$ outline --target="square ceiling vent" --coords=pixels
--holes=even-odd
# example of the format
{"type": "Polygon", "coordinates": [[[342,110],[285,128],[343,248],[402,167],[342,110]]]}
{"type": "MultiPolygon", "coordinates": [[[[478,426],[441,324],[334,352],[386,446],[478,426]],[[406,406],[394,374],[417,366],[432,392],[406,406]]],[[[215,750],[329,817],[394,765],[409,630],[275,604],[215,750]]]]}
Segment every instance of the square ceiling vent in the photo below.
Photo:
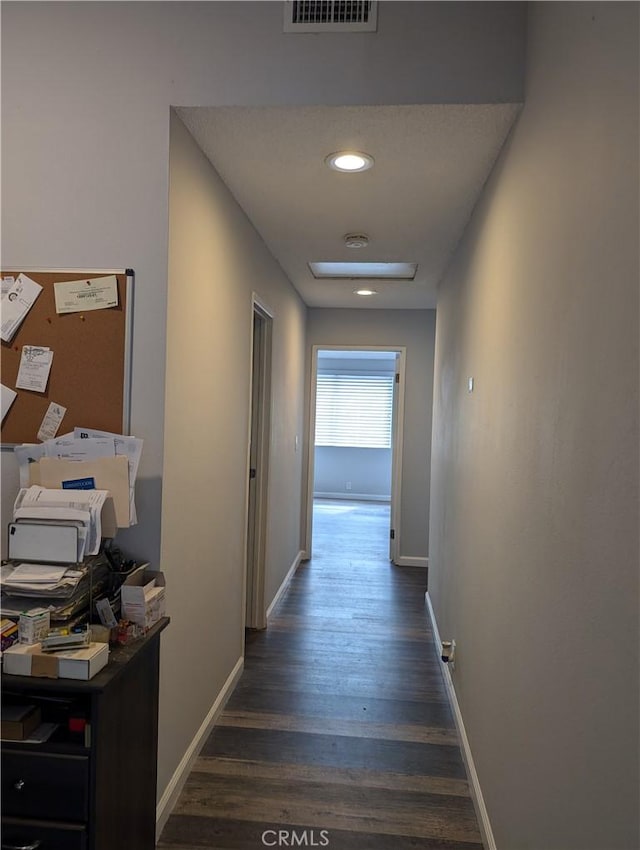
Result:
{"type": "Polygon", "coordinates": [[[375,32],[377,28],[377,0],[285,0],[284,9],[284,31],[305,33],[314,32],[375,32]]]}

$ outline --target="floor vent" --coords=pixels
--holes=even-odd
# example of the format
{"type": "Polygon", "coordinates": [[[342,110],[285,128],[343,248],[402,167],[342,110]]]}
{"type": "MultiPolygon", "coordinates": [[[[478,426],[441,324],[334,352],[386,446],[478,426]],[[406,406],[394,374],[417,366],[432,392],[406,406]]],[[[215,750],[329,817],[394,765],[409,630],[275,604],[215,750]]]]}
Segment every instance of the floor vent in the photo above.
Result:
{"type": "Polygon", "coordinates": [[[377,0],[285,0],[284,19],[284,32],[375,32],[377,28],[377,0]]]}

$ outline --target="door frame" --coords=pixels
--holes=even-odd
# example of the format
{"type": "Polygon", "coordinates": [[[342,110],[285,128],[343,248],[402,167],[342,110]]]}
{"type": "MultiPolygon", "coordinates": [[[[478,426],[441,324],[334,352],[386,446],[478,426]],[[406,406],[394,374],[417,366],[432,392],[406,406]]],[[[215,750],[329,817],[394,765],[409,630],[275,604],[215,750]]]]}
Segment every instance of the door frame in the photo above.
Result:
{"type": "Polygon", "coordinates": [[[403,446],[406,346],[397,346],[313,344],[311,354],[311,366],[308,415],[309,427],[307,442],[308,447],[306,477],[306,494],[305,519],[303,529],[303,548],[306,560],[312,557],[313,496],[315,464],[315,434],[318,352],[331,350],[342,351],[386,351],[396,354],[397,382],[394,386],[394,418],[392,436],[392,462],[391,485],[390,527],[394,532],[394,536],[390,541],[390,558],[394,563],[400,556],[401,549],[400,544],[403,446]]]}
{"type": "Polygon", "coordinates": [[[402,481],[402,469],[404,418],[405,357],[406,348],[396,350],[396,375],[394,383],[392,419],[392,437],[393,443],[391,465],[391,479],[392,483],[391,494],[390,527],[394,533],[390,535],[389,548],[389,558],[394,564],[400,556],[401,485],[402,481]]]}
{"type": "Polygon", "coordinates": [[[257,293],[253,292],[251,297],[250,334],[249,408],[246,465],[246,496],[243,595],[243,628],[264,629],[267,623],[265,600],[265,568],[267,523],[270,433],[272,413],[271,408],[271,378],[273,323],[273,312],[257,293]],[[259,351],[255,349],[255,332],[254,323],[257,316],[262,323],[263,333],[258,341],[259,351]],[[255,456],[252,458],[252,437],[254,423],[257,429],[257,438],[255,442],[255,456]],[[251,468],[257,469],[254,487],[250,476],[251,468]],[[258,423],[254,422],[255,404],[258,408],[258,423]],[[253,547],[249,526],[253,522],[253,547]],[[256,466],[252,468],[253,458],[256,466]],[[258,395],[254,398],[256,388],[258,395]],[[257,366],[258,374],[254,374],[257,366]]]}

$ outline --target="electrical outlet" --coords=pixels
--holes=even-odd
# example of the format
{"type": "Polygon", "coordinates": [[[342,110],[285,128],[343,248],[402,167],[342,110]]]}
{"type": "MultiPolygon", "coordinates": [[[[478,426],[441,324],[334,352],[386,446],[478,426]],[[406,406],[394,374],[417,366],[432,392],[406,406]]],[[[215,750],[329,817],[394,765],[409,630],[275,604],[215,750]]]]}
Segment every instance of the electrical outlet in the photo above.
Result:
{"type": "Polygon", "coordinates": [[[442,661],[448,664],[448,665],[451,670],[455,669],[455,656],[456,644],[455,640],[449,640],[447,641],[442,641],[441,656],[442,661]]]}
{"type": "Polygon", "coordinates": [[[347,491],[351,491],[352,487],[352,483],[351,481],[347,481],[345,485],[345,487],[347,491]]]}

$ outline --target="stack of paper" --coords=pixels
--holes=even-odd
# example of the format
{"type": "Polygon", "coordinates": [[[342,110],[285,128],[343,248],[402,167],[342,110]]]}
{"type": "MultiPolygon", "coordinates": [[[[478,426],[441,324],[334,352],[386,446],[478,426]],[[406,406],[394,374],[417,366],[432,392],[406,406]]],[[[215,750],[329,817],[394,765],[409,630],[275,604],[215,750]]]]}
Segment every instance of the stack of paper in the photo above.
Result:
{"type": "Polygon", "coordinates": [[[68,625],[86,610],[91,598],[97,599],[108,590],[111,574],[107,563],[103,556],[92,556],[80,564],[68,569],[55,587],[45,592],[44,584],[35,582],[23,584],[11,578],[15,567],[11,564],[5,564],[0,569],[0,583],[2,590],[1,608],[3,616],[15,618],[37,606],[49,610],[51,624],[60,626],[68,625]]]}
{"type": "Polygon", "coordinates": [[[102,537],[102,529],[101,512],[109,493],[105,490],[88,490],[50,489],[35,485],[30,487],[20,489],[14,505],[13,517],[15,522],[25,520],[72,523],[79,528],[79,562],[87,555],[98,554],[102,537]]]}
{"type": "Polygon", "coordinates": [[[115,434],[108,432],[76,427],[74,431],[74,437],[84,442],[91,439],[109,438],[113,440],[115,455],[126,457],[128,462],[129,480],[129,515],[130,525],[137,524],[137,517],[135,505],[135,484],[139,467],[143,445],[143,440],[135,437],[115,434]]]}
{"type": "Polygon", "coordinates": [[[138,438],[91,429],[76,427],[73,432],[35,445],[27,444],[15,447],[20,473],[20,487],[27,488],[31,485],[41,485],[48,488],[83,489],[100,489],[109,490],[114,502],[117,527],[126,527],[137,523],[135,500],[135,485],[142,452],[143,441],[138,438]]]}
{"type": "Polygon", "coordinates": [[[4,592],[32,597],[37,596],[52,596],[56,597],[69,596],[76,588],[80,580],[83,576],[83,572],[65,567],[43,564],[26,564],[10,565],[3,565],[0,569],[0,583],[4,592]]]}

